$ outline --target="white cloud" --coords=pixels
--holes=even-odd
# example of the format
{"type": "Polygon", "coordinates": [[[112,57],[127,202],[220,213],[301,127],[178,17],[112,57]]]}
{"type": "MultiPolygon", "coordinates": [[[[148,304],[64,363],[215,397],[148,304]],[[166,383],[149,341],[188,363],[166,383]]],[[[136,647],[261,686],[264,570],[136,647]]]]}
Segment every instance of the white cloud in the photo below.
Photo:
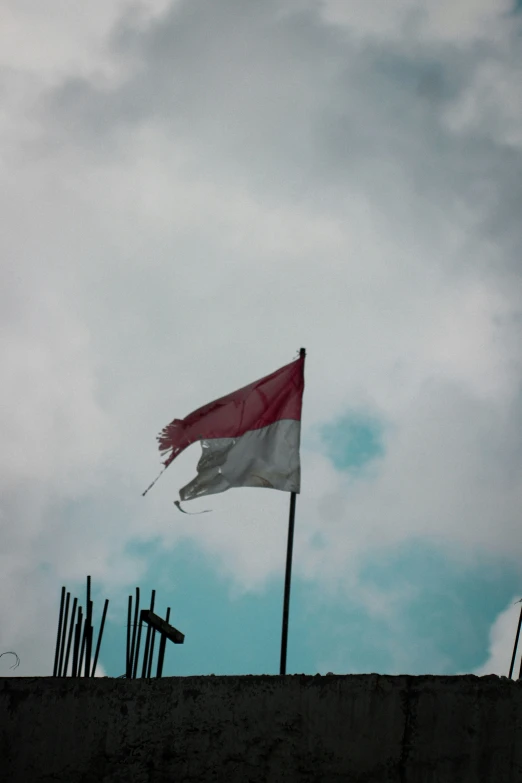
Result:
{"type": "MultiPolygon", "coordinates": [[[[473,672],[480,676],[491,674],[502,676],[508,676],[513,653],[517,627],[520,613],[520,604],[512,601],[508,607],[498,615],[490,630],[488,656],[487,661],[473,672]]],[[[520,638],[512,678],[518,679],[521,662],[522,640],[520,638]]]]}
{"type": "MultiPolygon", "coordinates": [[[[107,675],[106,671],[100,662],[98,660],[97,664],[96,669],[94,676],[97,677],[106,677],[107,675]]],[[[91,665],[95,664],[94,663],[94,660],[92,660],[91,665]]]]}
{"type": "Polygon", "coordinates": [[[485,138],[518,150],[522,147],[522,98],[518,89],[522,76],[522,65],[519,61],[513,62],[513,58],[510,54],[502,51],[497,56],[488,58],[478,66],[469,85],[447,110],[445,119],[452,132],[485,138]]]}
{"type": "Polygon", "coordinates": [[[162,13],[170,3],[166,0],[95,0],[87,4],[64,4],[57,0],[49,0],[44,6],[37,0],[19,0],[15,3],[4,4],[0,10],[0,67],[34,73],[50,82],[74,74],[114,76],[115,63],[108,50],[108,42],[114,26],[124,13],[132,13],[134,21],[149,21],[162,13]]]}
{"type": "Polygon", "coordinates": [[[392,4],[384,0],[353,0],[349,3],[338,0],[322,0],[322,8],[325,18],[332,23],[342,25],[355,34],[378,38],[387,43],[391,40],[416,38],[430,42],[448,42],[461,46],[480,40],[496,39],[501,36],[511,21],[512,3],[508,0],[460,0],[456,3],[451,0],[398,0],[392,4]]]}

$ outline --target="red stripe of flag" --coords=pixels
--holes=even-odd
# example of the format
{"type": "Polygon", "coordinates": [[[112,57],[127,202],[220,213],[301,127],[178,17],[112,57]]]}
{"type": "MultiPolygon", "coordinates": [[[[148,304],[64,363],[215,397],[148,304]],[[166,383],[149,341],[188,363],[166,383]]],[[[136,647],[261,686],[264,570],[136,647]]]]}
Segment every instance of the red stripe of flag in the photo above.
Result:
{"type": "Polygon", "coordinates": [[[162,455],[167,457],[163,463],[166,467],[185,449],[194,442],[210,439],[239,437],[249,431],[262,428],[281,420],[301,420],[303,394],[304,390],[304,356],[269,375],[200,408],[190,414],[183,420],[175,419],[161,431],[157,438],[162,455]]]}

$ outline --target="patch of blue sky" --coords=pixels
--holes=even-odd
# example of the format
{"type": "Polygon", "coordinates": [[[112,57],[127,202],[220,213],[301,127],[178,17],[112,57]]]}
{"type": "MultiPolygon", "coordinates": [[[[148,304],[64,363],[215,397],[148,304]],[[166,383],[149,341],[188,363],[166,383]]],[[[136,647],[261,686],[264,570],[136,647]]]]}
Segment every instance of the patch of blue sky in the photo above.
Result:
{"type": "MultiPolygon", "coordinates": [[[[330,670],[340,673],[378,672],[385,673],[431,673],[448,674],[473,670],[487,659],[488,635],[492,623],[519,587],[516,569],[490,557],[463,564],[442,549],[422,542],[416,542],[370,556],[358,573],[361,587],[405,594],[391,613],[370,614],[358,598],[341,588],[335,596],[321,592],[319,585],[294,577],[292,589],[288,661],[288,673],[325,673],[330,670]]],[[[168,645],[163,676],[254,674],[277,674],[279,665],[283,578],[272,580],[263,593],[236,595],[231,581],[219,575],[211,559],[189,542],[165,552],[158,541],[146,548],[151,567],[142,582],[142,601],[149,601],[151,588],[157,588],[156,610],[164,616],[167,605],[172,606],[171,622],[186,635],[185,645],[168,645]]],[[[126,609],[123,602],[107,624],[101,661],[109,677],[124,674],[126,609]]]]}
{"type": "MultiPolygon", "coordinates": [[[[156,611],[164,617],[167,606],[171,606],[171,623],[186,635],[182,646],[168,643],[163,676],[254,674],[277,674],[279,667],[283,580],[274,580],[262,594],[236,594],[231,581],[219,575],[210,558],[187,541],[170,551],[162,550],[158,542],[147,546],[147,556],[150,562],[149,573],[140,583],[142,607],[149,604],[151,589],[156,588],[156,611]]],[[[294,580],[292,602],[291,631],[288,654],[289,670],[314,671],[314,651],[307,643],[309,628],[304,593],[298,580],[294,580]]],[[[113,616],[107,625],[103,645],[102,663],[109,676],[120,676],[125,669],[126,610],[121,601],[119,614],[113,616]]],[[[136,554],[143,552],[141,542],[133,547],[136,554]]]]}
{"type": "Polygon", "coordinates": [[[324,424],[319,431],[320,447],[338,470],[354,472],[363,468],[373,461],[384,455],[384,426],[378,419],[364,413],[350,412],[334,421],[324,424]]]}
{"type": "Polygon", "coordinates": [[[472,671],[486,660],[491,625],[520,586],[519,572],[513,564],[501,559],[479,555],[463,559],[448,550],[429,542],[419,540],[405,543],[393,551],[374,552],[360,572],[361,582],[371,584],[383,591],[401,591],[410,596],[401,603],[399,625],[403,643],[409,647],[408,659],[410,664],[408,673],[412,674],[433,671],[433,665],[438,660],[438,673],[449,674],[461,671],[472,671]]]}

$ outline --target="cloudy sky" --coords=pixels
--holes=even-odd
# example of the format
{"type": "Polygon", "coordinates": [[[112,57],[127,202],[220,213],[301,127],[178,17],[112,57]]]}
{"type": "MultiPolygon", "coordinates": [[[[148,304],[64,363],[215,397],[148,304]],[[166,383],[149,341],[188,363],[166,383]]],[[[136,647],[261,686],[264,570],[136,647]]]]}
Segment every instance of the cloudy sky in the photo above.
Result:
{"type": "Polygon", "coordinates": [[[0,650],[16,650],[22,662],[15,672],[2,657],[0,674],[48,675],[52,667],[60,585],[82,597],[85,575],[92,574],[98,611],[105,596],[112,602],[100,663],[111,677],[123,674],[127,595],[139,584],[146,595],[155,587],[158,610],[172,606],[171,622],[186,634],[185,646],[168,649],[165,674],[277,673],[289,495],[271,490],[241,489],[193,502],[189,510],[212,508],[210,515],[184,516],[172,504],[180,487],[193,477],[200,447],[196,444],[179,457],[145,499],[140,495],[161,466],[154,437],[166,423],[291,361],[301,346],[308,348],[302,446],[302,493],[298,499],[288,672],[507,673],[522,586],[522,471],[522,220],[522,18],[511,0],[108,0],[64,4],[57,0],[5,0],[0,9],[1,280],[0,293],[0,650]]]}

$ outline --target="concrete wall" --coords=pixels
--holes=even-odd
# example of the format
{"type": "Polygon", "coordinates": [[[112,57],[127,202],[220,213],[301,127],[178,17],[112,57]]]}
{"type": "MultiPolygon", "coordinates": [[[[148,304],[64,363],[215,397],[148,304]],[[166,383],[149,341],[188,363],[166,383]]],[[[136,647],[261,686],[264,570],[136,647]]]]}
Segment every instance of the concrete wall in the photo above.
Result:
{"type": "Polygon", "coordinates": [[[144,783],[225,781],[232,783],[273,783],[280,781],[386,783],[522,783],[522,684],[495,677],[319,676],[166,678],[161,680],[16,678],[0,678],[0,780],[12,783],[48,782],[89,783],[144,783]]]}

